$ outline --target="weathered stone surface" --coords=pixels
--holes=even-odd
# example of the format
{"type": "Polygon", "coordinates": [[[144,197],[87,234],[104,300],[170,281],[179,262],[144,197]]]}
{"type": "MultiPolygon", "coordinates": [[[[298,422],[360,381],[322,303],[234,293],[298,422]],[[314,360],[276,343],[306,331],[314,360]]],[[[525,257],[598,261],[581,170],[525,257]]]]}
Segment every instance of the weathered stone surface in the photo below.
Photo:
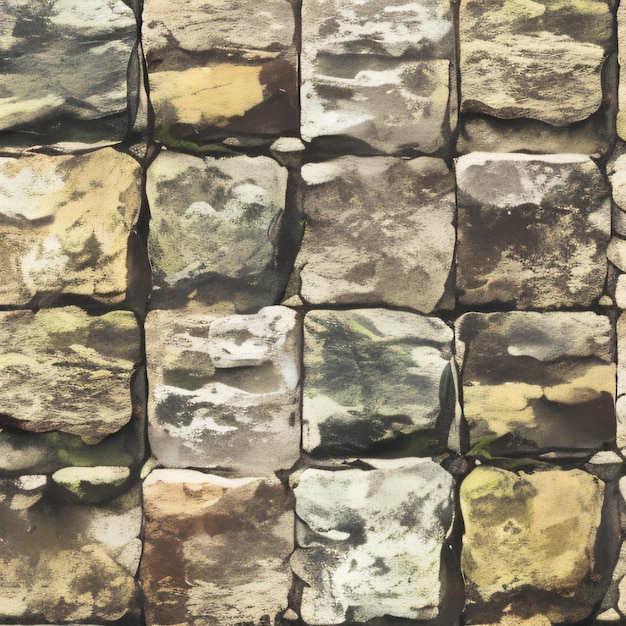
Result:
{"type": "Polygon", "coordinates": [[[192,626],[232,626],[243,623],[273,624],[277,615],[286,609],[291,580],[287,560],[293,549],[294,516],[290,498],[284,486],[275,478],[252,478],[228,479],[188,470],[154,470],[144,482],[145,524],[145,549],[140,568],[140,579],[146,598],[146,619],[148,626],[188,624],[192,626]]]}
{"type": "Polygon", "coordinates": [[[622,139],[626,140],[626,108],[624,105],[626,102],[626,81],[624,78],[624,68],[626,68],[626,5],[620,3],[617,9],[617,35],[618,39],[617,52],[620,71],[620,79],[618,89],[618,102],[617,121],[616,128],[618,136],[622,139]]]}
{"type": "Polygon", "coordinates": [[[181,293],[184,300],[187,294],[196,290],[204,300],[234,299],[238,309],[253,309],[274,303],[281,289],[280,272],[276,262],[278,252],[280,227],[286,200],[287,170],[269,158],[241,156],[221,159],[197,157],[163,151],[147,170],[147,193],[152,215],[149,245],[155,285],[166,293],[173,291],[181,293]]]}
{"type": "Polygon", "coordinates": [[[466,305],[501,303],[514,304],[518,309],[536,308],[589,307],[601,296],[606,275],[606,250],[609,242],[611,215],[609,189],[602,175],[592,160],[581,155],[541,155],[474,153],[459,158],[457,163],[458,207],[457,284],[460,302],[466,305]]]}
{"type": "Polygon", "coordinates": [[[316,305],[333,304],[385,304],[407,307],[426,313],[451,303],[443,301],[454,254],[455,234],[453,223],[455,216],[454,178],[443,161],[426,157],[406,161],[389,157],[345,157],[328,162],[307,164],[301,169],[305,185],[304,214],[307,224],[296,266],[301,285],[300,293],[304,300],[316,305]]]}
{"type": "Polygon", "coordinates": [[[601,537],[601,516],[604,497],[604,482],[580,470],[536,472],[532,474],[516,473],[492,467],[478,467],[461,483],[460,500],[465,529],[463,540],[462,567],[466,583],[468,624],[485,623],[484,615],[489,615],[491,623],[503,623],[498,619],[503,612],[528,618],[534,615],[548,617],[552,623],[576,622],[589,616],[602,595],[602,580],[608,573],[596,567],[595,554],[596,541],[601,537]]]}
{"type": "Polygon", "coordinates": [[[301,101],[302,111],[301,133],[307,142],[318,137],[342,135],[361,141],[371,149],[392,153],[409,150],[431,153],[444,146],[450,134],[449,105],[454,87],[451,69],[454,53],[454,38],[449,0],[421,0],[409,4],[401,0],[391,0],[382,4],[375,1],[312,0],[303,4],[302,11],[301,101]]]}
{"type": "Polygon", "coordinates": [[[613,231],[622,237],[626,237],[626,153],[622,150],[617,150],[607,164],[607,172],[611,184],[612,196],[614,203],[612,217],[612,223],[613,231]]]}
{"type": "Polygon", "coordinates": [[[141,338],[135,315],[127,311],[116,311],[92,317],[77,307],[66,307],[57,309],[42,309],[38,312],[24,311],[0,312],[0,404],[2,411],[1,422],[34,432],[44,432],[56,430],[77,435],[87,442],[94,443],[123,427],[130,420],[133,408],[131,404],[131,379],[135,366],[141,359],[141,338]]]}
{"type": "Polygon", "coordinates": [[[293,570],[305,583],[302,596],[301,617],[306,624],[323,625],[362,622],[387,615],[412,619],[430,619],[438,616],[447,578],[442,569],[442,554],[453,516],[453,478],[430,459],[398,459],[383,461],[366,460],[374,470],[353,469],[338,471],[308,469],[294,478],[295,487],[298,547],[291,560],[293,570]]]}
{"type": "Polygon", "coordinates": [[[551,313],[511,312],[489,314],[467,313],[458,320],[456,330],[458,363],[461,367],[464,414],[469,426],[471,444],[482,448],[486,446],[499,454],[540,453],[555,450],[596,450],[615,437],[615,367],[612,361],[612,346],[610,322],[607,317],[590,313],[551,313]]]}
{"type": "Polygon", "coordinates": [[[220,317],[213,314],[182,311],[151,311],[146,319],[146,340],[150,394],[149,407],[149,436],[152,449],[160,463],[173,467],[224,468],[245,473],[255,472],[264,474],[291,467],[299,455],[300,428],[299,423],[299,344],[295,313],[288,308],[276,306],[262,309],[258,314],[220,317]]]}
{"type": "Polygon", "coordinates": [[[585,119],[598,110],[602,101],[601,69],[611,45],[613,30],[611,10],[607,2],[598,0],[552,2],[547,0],[462,0],[460,6],[461,111],[487,113],[502,118],[530,118],[561,126],[585,119]]]}
{"type": "Polygon", "coordinates": [[[141,172],[139,164],[132,157],[108,148],[75,157],[37,155],[20,158],[0,158],[0,214],[2,221],[0,228],[0,259],[4,268],[0,282],[0,304],[26,304],[34,298],[54,298],[61,294],[77,294],[110,303],[123,301],[126,295],[128,238],[138,217],[141,204],[141,172]]]}
{"type": "Polygon", "coordinates": [[[436,429],[438,420],[442,419],[440,407],[440,384],[451,354],[452,330],[441,320],[409,313],[379,309],[361,309],[350,311],[314,311],[306,315],[304,325],[304,342],[303,447],[307,452],[345,456],[373,450],[393,443],[396,453],[406,452],[406,456],[415,456],[440,443],[436,429]]]}
{"type": "Polygon", "coordinates": [[[262,10],[254,0],[196,0],[173,3],[166,0],[145,0],[143,14],[143,33],[149,76],[151,100],[155,110],[156,137],[166,145],[196,149],[212,139],[227,137],[231,134],[275,135],[297,131],[298,121],[296,55],[292,41],[294,34],[294,15],[289,0],[269,0],[263,3],[262,10]]]}
{"type": "Polygon", "coordinates": [[[130,469],[126,467],[112,466],[78,467],[72,466],[57,470],[51,477],[52,481],[64,490],[72,497],[82,502],[98,503],[109,499],[127,486],[130,478],[130,469]]]}
{"type": "Polygon", "coordinates": [[[62,504],[51,497],[45,476],[30,476],[0,481],[0,515],[3,522],[0,528],[0,619],[32,622],[36,619],[46,623],[64,623],[69,621],[114,620],[137,614],[135,574],[138,568],[141,551],[140,535],[142,519],[139,490],[135,488],[110,502],[99,506],[62,504]]]}
{"type": "Polygon", "coordinates": [[[25,2],[21,0],[7,0],[2,3],[0,15],[3,26],[0,36],[0,130],[39,127],[39,132],[32,136],[37,142],[39,134],[50,132],[51,118],[67,124],[67,118],[95,122],[114,116],[120,119],[111,129],[111,139],[120,141],[124,136],[129,125],[127,73],[129,64],[135,53],[137,30],[135,17],[130,7],[121,0],[106,0],[96,3],[87,3],[80,0],[55,0],[51,2],[25,2]]]}
{"type": "Polygon", "coordinates": [[[622,313],[618,319],[616,324],[617,346],[617,388],[616,411],[616,441],[618,448],[622,449],[626,448],[626,314],[622,313]]]}

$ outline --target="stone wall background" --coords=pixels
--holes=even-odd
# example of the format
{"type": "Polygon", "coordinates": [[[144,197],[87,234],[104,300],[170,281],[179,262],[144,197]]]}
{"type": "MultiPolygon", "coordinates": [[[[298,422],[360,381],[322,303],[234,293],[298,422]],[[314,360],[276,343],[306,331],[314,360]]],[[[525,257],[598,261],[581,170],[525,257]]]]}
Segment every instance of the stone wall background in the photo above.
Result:
{"type": "Polygon", "coordinates": [[[626,7],[612,0],[293,0],[92,0],[4,0],[0,5],[0,412],[0,624],[288,625],[525,625],[626,623],[626,317],[626,134],[623,106],[626,7]]]}

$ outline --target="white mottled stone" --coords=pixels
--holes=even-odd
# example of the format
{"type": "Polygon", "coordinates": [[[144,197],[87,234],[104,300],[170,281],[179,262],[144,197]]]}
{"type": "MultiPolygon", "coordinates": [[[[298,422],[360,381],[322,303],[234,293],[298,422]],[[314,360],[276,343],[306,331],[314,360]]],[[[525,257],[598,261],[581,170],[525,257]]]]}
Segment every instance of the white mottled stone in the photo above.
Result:
{"type": "Polygon", "coordinates": [[[81,501],[94,502],[99,502],[107,499],[122,487],[126,485],[130,477],[130,471],[129,467],[113,466],[103,466],[83,467],[69,466],[56,471],[51,477],[53,482],[81,501]]]}

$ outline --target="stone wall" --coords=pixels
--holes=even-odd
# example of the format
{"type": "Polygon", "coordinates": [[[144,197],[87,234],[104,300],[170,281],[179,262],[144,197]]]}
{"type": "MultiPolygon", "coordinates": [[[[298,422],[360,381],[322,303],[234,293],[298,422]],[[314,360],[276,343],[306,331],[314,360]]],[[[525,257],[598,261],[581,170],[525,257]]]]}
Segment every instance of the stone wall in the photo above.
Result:
{"type": "Polygon", "coordinates": [[[129,626],[328,626],[369,622],[373,626],[626,624],[626,238],[626,81],[618,78],[626,57],[626,7],[613,0],[146,0],[3,0],[0,4],[0,568],[0,624],[89,624],[129,626]]]}

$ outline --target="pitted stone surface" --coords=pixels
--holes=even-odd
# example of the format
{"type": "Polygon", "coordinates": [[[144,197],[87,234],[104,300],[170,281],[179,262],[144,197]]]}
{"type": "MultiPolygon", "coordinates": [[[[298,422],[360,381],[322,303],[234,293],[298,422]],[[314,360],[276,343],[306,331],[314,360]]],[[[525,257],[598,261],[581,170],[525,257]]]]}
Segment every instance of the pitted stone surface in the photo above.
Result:
{"type": "Polygon", "coordinates": [[[453,479],[446,471],[429,459],[368,460],[372,470],[354,469],[335,471],[309,468],[294,478],[297,521],[297,548],[291,560],[293,571],[306,583],[302,595],[301,617],[306,624],[324,625],[361,622],[386,616],[414,619],[431,619],[437,617],[446,579],[442,569],[442,550],[453,519],[453,479]]]}
{"type": "Polygon", "coordinates": [[[626,111],[624,105],[626,101],[626,82],[623,77],[626,66],[626,45],[624,45],[626,40],[626,5],[620,3],[617,9],[617,15],[618,61],[621,74],[621,79],[618,86],[618,100],[619,106],[617,114],[617,123],[616,128],[618,136],[622,139],[626,139],[626,111]]]}
{"type": "Polygon", "coordinates": [[[488,445],[499,454],[540,453],[559,449],[597,450],[615,437],[614,393],[615,387],[615,366],[612,360],[611,325],[607,317],[588,312],[572,313],[556,313],[510,312],[506,313],[467,313],[458,320],[456,328],[456,352],[461,374],[464,415],[469,425],[471,445],[481,449],[488,445]]]}
{"type": "Polygon", "coordinates": [[[156,137],[170,147],[200,147],[207,141],[236,134],[274,135],[296,131],[298,126],[296,55],[293,40],[295,27],[292,6],[288,0],[267,0],[260,6],[253,0],[195,0],[173,3],[166,0],[145,0],[143,12],[143,30],[150,85],[151,100],[155,110],[156,137]]]}
{"type": "Polygon", "coordinates": [[[478,467],[461,483],[460,500],[465,529],[463,540],[462,565],[468,599],[467,616],[471,623],[480,623],[480,616],[506,613],[525,617],[545,615],[554,623],[579,621],[589,616],[602,593],[601,581],[608,573],[597,569],[594,558],[596,543],[601,537],[601,517],[605,487],[601,480],[580,470],[539,471],[532,474],[516,473],[493,467],[478,467]]]}
{"type": "Polygon", "coordinates": [[[0,259],[4,268],[0,282],[0,304],[25,304],[34,298],[54,298],[61,294],[73,294],[90,297],[108,303],[122,302],[126,296],[128,239],[138,218],[141,205],[141,167],[132,157],[110,148],[74,157],[38,155],[21,158],[0,158],[0,259]]]}
{"type": "Polygon", "coordinates": [[[220,159],[207,157],[203,158],[163,151],[152,163],[147,172],[147,193],[151,214],[149,249],[156,287],[186,294],[198,288],[208,299],[233,298],[244,309],[273,304],[280,289],[276,259],[280,225],[286,201],[287,171],[270,158],[241,156],[220,159]]]}
{"type": "Polygon", "coordinates": [[[600,171],[590,158],[579,155],[540,156],[517,154],[474,153],[459,158],[457,164],[458,208],[457,284],[460,303],[467,305],[502,303],[513,304],[519,309],[536,309],[572,307],[590,307],[602,294],[607,269],[606,255],[611,226],[610,191],[600,171]]]}
{"type": "Polygon", "coordinates": [[[140,569],[140,580],[146,596],[146,619],[148,626],[178,625],[183,621],[191,626],[219,626],[246,623],[273,624],[277,615],[286,610],[291,578],[288,565],[288,558],[293,549],[294,517],[291,499],[283,485],[275,478],[251,478],[229,479],[188,470],[154,470],[144,482],[145,524],[145,550],[140,569]]]}
{"type": "Polygon", "coordinates": [[[339,304],[382,304],[409,307],[425,313],[434,311],[447,293],[446,287],[452,264],[455,241],[454,219],[455,215],[454,178],[443,161],[425,157],[407,161],[383,157],[343,157],[329,162],[307,164],[301,169],[305,185],[304,214],[307,224],[301,249],[295,265],[301,281],[301,294],[304,300],[316,305],[339,304]]]}
{"type": "Polygon", "coordinates": [[[361,309],[349,311],[312,311],[305,316],[304,332],[303,448],[308,452],[345,456],[359,453],[395,443],[395,450],[405,449],[408,457],[439,442],[435,431],[440,413],[440,383],[451,355],[452,331],[442,320],[414,314],[380,309],[361,309]]]}
{"type": "Polygon", "coordinates": [[[146,340],[150,394],[149,407],[149,436],[152,449],[159,462],[171,467],[223,468],[246,474],[253,472],[264,474],[291,467],[299,456],[299,345],[295,312],[285,307],[276,306],[262,309],[258,314],[220,317],[214,314],[163,310],[149,312],[146,322],[146,340]]]}
{"type": "Polygon", "coordinates": [[[141,359],[141,342],[140,331],[134,314],[127,311],[116,311],[92,317],[77,307],[66,307],[57,309],[43,309],[36,313],[29,311],[0,312],[0,368],[3,384],[0,389],[1,422],[29,431],[42,432],[56,430],[77,435],[87,442],[95,443],[124,426],[131,418],[131,378],[136,365],[141,359]]]}
{"type": "Polygon", "coordinates": [[[559,2],[543,0],[461,0],[459,21],[460,33],[461,111],[487,113],[500,118],[530,118],[561,126],[586,119],[599,108],[603,98],[601,78],[602,67],[611,45],[613,30],[611,10],[607,2],[600,0],[566,0],[559,2]]]}
{"type": "Polygon", "coordinates": [[[363,142],[372,149],[392,153],[408,149],[431,153],[443,146],[450,133],[448,114],[451,89],[455,91],[450,69],[454,54],[454,37],[449,0],[422,0],[410,3],[398,0],[381,3],[373,1],[313,0],[302,4],[302,80],[301,84],[302,136],[309,141],[318,137],[344,135],[363,142]]]}

